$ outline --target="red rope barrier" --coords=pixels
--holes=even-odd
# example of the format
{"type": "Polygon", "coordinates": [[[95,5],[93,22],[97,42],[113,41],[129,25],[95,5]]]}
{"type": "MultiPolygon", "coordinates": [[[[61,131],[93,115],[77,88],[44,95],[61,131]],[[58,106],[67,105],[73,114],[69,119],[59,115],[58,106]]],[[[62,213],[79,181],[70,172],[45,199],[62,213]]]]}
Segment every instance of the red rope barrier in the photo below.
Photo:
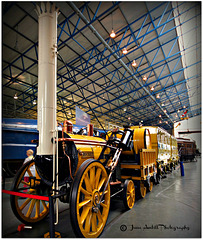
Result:
{"type": "Polygon", "coordinates": [[[36,199],[45,201],[49,201],[49,197],[36,195],[29,194],[17,192],[6,190],[2,190],[2,192],[7,194],[14,195],[22,197],[36,199]]]}

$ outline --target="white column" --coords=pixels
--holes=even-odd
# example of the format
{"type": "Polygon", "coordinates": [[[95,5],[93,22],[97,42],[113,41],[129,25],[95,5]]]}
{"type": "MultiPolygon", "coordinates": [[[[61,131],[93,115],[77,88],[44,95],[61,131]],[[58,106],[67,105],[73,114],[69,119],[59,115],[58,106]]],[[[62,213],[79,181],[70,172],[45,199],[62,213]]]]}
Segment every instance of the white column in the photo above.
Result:
{"type": "Polygon", "coordinates": [[[37,155],[53,155],[53,145],[51,140],[55,135],[55,131],[57,126],[56,121],[56,110],[57,106],[56,95],[56,91],[57,83],[56,79],[57,69],[57,25],[58,9],[56,10],[54,5],[50,5],[50,3],[41,3],[41,9],[38,5],[36,11],[38,15],[39,28],[39,32],[38,53],[38,119],[39,141],[39,145],[37,149],[37,155]]]}

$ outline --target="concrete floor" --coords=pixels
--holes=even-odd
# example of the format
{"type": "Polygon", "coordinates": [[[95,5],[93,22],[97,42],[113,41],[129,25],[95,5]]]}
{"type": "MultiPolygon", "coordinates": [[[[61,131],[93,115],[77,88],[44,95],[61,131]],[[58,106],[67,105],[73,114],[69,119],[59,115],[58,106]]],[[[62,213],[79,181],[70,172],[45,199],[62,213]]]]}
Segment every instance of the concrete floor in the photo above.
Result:
{"type": "MultiPolygon", "coordinates": [[[[138,199],[132,209],[128,211],[125,211],[121,200],[113,199],[111,201],[111,207],[107,224],[100,238],[201,238],[201,160],[199,157],[197,162],[184,163],[185,176],[181,178],[180,169],[175,170],[172,174],[168,174],[167,178],[163,179],[159,185],[154,186],[152,192],[147,194],[145,199],[138,199]]],[[[2,194],[2,237],[9,238],[42,238],[45,233],[49,231],[49,218],[46,218],[43,222],[36,225],[31,229],[26,229],[21,232],[17,231],[18,224],[22,224],[16,218],[12,212],[10,205],[9,196],[6,194],[2,194]]],[[[69,204],[60,203],[59,223],[56,227],[56,231],[61,233],[61,238],[75,238],[70,222],[69,204]]],[[[6,183],[5,187],[8,191],[13,179],[6,179],[6,183]]]]}

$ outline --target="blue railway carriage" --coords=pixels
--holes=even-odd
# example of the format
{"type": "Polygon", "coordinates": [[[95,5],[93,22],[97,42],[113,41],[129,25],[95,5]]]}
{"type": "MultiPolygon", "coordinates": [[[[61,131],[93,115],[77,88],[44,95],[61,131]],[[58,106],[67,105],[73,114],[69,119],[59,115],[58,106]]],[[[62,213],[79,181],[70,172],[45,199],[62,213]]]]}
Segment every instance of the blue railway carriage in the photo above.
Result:
{"type": "Polygon", "coordinates": [[[37,120],[29,119],[13,119],[6,118],[2,119],[2,162],[3,172],[10,176],[14,176],[14,175],[23,163],[25,158],[26,158],[26,152],[28,149],[32,149],[35,154],[37,145],[38,144],[30,142],[34,139],[38,139],[37,122],[37,120]]]}

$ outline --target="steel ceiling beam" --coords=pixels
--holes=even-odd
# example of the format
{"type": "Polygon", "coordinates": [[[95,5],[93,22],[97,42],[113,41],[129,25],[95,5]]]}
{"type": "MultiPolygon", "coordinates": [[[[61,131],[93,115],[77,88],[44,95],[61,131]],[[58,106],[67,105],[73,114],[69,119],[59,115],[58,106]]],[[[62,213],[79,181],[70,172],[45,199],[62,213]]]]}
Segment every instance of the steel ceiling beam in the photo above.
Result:
{"type": "MultiPolygon", "coordinates": [[[[73,68],[71,72],[78,76],[78,81],[80,84],[83,91],[87,91],[86,87],[92,88],[93,90],[87,92],[87,97],[91,103],[94,102],[94,97],[97,102],[95,109],[98,110],[96,114],[105,114],[106,110],[116,111],[114,107],[118,107],[116,115],[118,120],[124,114],[132,114],[135,109],[129,108],[128,113],[123,113],[121,109],[126,106],[139,96],[140,96],[139,106],[136,106],[136,109],[146,108],[150,106],[149,98],[143,92],[143,96],[138,93],[140,89],[142,93],[142,85],[140,88],[132,76],[122,66],[117,67],[113,69],[116,65],[118,61],[117,58],[112,59],[113,53],[108,54],[108,49],[105,47],[103,51],[99,51],[103,43],[101,41],[99,44],[95,45],[90,42],[90,47],[86,48],[83,55],[76,51],[76,48],[72,49],[80,57],[74,57],[73,61],[67,63],[73,68]],[[99,90],[95,90],[99,84],[100,79],[103,79],[103,81],[108,87],[105,92],[104,87],[99,90]],[[113,88],[112,82],[117,82],[116,92],[114,94],[110,95],[113,88]],[[128,102],[124,98],[128,96],[131,92],[131,97],[128,102]],[[136,84],[136,88],[131,87],[128,83],[136,84]],[[102,75],[98,77],[98,70],[101,70],[102,75]],[[100,68],[99,64],[104,65],[100,68]],[[89,56],[87,55],[87,51],[89,51],[89,56]],[[81,72],[86,74],[82,75],[81,76],[81,72]],[[84,55],[84,59],[80,58],[84,55]],[[102,96],[106,96],[104,100],[102,96]],[[114,96],[115,99],[110,99],[114,96]],[[86,80],[88,76],[89,81],[86,80]],[[121,71],[121,74],[118,72],[121,71]],[[111,65],[115,63],[115,65],[111,65]]],[[[170,76],[166,77],[163,75],[168,73],[164,71],[168,67],[165,65],[171,61],[172,65],[178,63],[179,57],[175,58],[181,53],[177,51],[176,55],[170,56],[172,49],[170,50],[169,54],[165,56],[163,60],[160,60],[157,64],[156,60],[159,55],[161,48],[151,48],[150,52],[142,54],[139,58],[140,60],[138,71],[134,71],[135,69],[131,67],[129,57],[131,60],[132,52],[124,56],[118,52],[122,49],[124,40],[127,40],[127,44],[130,49],[133,50],[133,42],[134,40],[132,34],[123,34],[129,27],[133,27],[139,20],[143,26],[133,33],[141,43],[141,46],[153,47],[153,41],[149,41],[145,42],[147,35],[153,32],[149,28],[150,25],[152,28],[152,21],[146,24],[146,21],[150,14],[154,10],[158,11],[160,7],[164,9],[164,11],[160,12],[160,17],[158,13],[153,20],[158,27],[167,29],[167,24],[165,20],[167,18],[166,13],[169,14],[169,10],[164,7],[165,2],[156,4],[156,7],[148,12],[122,28],[118,31],[119,38],[123,36],[122,41],[116,41],[116,42],[108,37],[105,41],[115,51],[137,78],[139,78],[138,74],[143,75],[141,74],[147,73],[152,77],[153,73],[151,67],[155,70],[159,68],[163,68],[159,77],[158,80],[150,79],[144,83],[145,88],[149,88],[153,81],[155,84],[160,82],[159,80],[164,81],[163,86],[164,91],[168,94],[168,98],[164,93],[162,99],[168,101],[167,106],[170,107],[170,111],[173,111],[168,102],[169,98],[174,97],[176,98],[173,92],[173,86],[167,86],[170,81],[168,81],[170,76]],[[149,54],[154,57],[149,66],[146,66],[145,57],[149,54]],[[140,69],[142,65],[142,71],[140,69]]],[[[104,14],[104,13],[108,8],[103,9],[100,1],[95,6],[93,12],[91,9],[91,2],[87,2],[79,8],[82,10],[90,24],[96,23],[101,24],[100,27],[107,32],[106,28],[102,24],[102,20],[111,14],[111,12],[117,10],[119,5],[118,1],[118,6],[113,6],[114,2],[108,7],[112,8],[104,14]]],[[[3,74],[8,74],[15,71],[16,67],[17,73],[24,74],[22,73],[32,74],[30,69],[26,69],[27,65],[26,56],[31,56],[28,51],[24,55],[20,53],[20,56],[15,63],[11,64],[3,74]]],[[[69,26],[71,30],[65,40],[69,39],[70,41],[72,40],[71,36],[75,36],[79,34],[83,36],[83,30],[87,29],[88,24],[81,28],[79,26],[80,17],[77,16],[75,23],[72,26],[69,20],[75,19],[76,15],[74,11],[70,16],[60,15],[65,18],[64,23],[68,21],[69,26]]],[[[78,92],[68,91],[68,87],[74,86],[72,83],[68,84],[69,78],[68,80],[65,70],[58,78],[58,86],[60,90],[59,96],[61,93],[67,96],[79,96],[78,92]],[[59,83],[61,78],[64,83],[59,83]]],[[[181,93],[181,104],[187,103],[187,99],[184,99],[184,80],[181,72],[174,78],[175,82],[174,86],[178,86],[182,90],[178,92],[181,93]],[[183,85],[179,84],[183,81],[183,85]]],[[[25,94],[20,94],[21,99],[25,100],[25,106],[29,108],[30,104],[26,105],[26,103],[34,96],[33,88],[28,86],[27,91],[25,91],[31,95],[25,94]]],[[[68,40],[67,44],[61,41],[60,37],[63,31],[62,21],[58,27],[59,39],[60,49],[68,47],[68,40]]],[[[16,79],[10,79],[4,88],[9,87],[16,79]]],[[[85,107],[84,100],[80,98],[78,102],[79,106],[85,107]]],[[[64,107],[64,102],[62,102],[65,98],[61,97],[59,107],[63,111],[62,107],[64,107]]],[[[143,115],[147,119],[146,113],[140,114],[133,115],[136,116],[141,115],[136,119],[140,119],[143,115]]],[[[37,44],[29,51],[35,51],[37,57],[37,44]]],[[[69,107],[73,109],[76,103],[71,102],[69,107]]],[[[168,46],[177,44],[175,38],[173,43],[169,43],[168,46]]],[[[27,14],[35,23],[36,19],[31,16],[31,15],[27,14]]],[[[18,6],[26,14],[26,12],[21,5],[18,6]]],[[[157,108],[157,105],[153,105],[151,109],[157,108]]],[[[190,9],[184,9],[186,14],[190,9]]],[[[174,69],[171,72],[175,72],[179,67],[174,69]]],[[[159,37],[164,35],[163,30],[160,35],[159,37]]],[[[158,92],[153,91],[152,96],[158,92]]],[[[32,108],[28,109],[24,109],[28,112],[32,108]]],[[[31,65],[30,60],[29,58],[28,64],[31,65]]],[[[195,6],[193,3],[191,10],[195,6]]],[[[25,14],[20,21],[25,18],[25,14]]],[[[197,110],[193,110],[193,115],[197,110]]],[[[113,116],[111,112],[108,116],[113,116]]],[[[174,115],[170,117],[174,120],[174,115]]],[[[170,21],[175,20],[172,17],[170,21]]],[[[174,106],[176,105],[174,100],[173,102],[174,106]]],[[[21,36],[24,37],[23,31],[21,36]]],[[[19,105],[20,110],[23,109],[19,105]]],[[[157,37],[153,40],[156,41],[157,37]]],[[[13,84],[12,88],[15,87],[13,84]]],[[[165,42],[161,45],[165,44],[165,42]]]]}
{"type": "MultiPolygon", "coordinates": [[[[143,90],[146,92],[159,108],[164,115],[173,123],[173,121],[168,114],[164,112],[164,110],[161,106],[151,94],[144,86],[137,77],[134,76],[133,73],[127,66],[119,57],[113,50],[106,42],[93,26],[90,24],[88,27],[91,29],[96,36],[104,45],[113,55],[124,68],[129,74],[133,76],[134,80],[141,86],[142,86],[143,90]]],[[[86,18],[75,5],[73,2],[69,2],[69,3],[72,8],[81,18],[83,20],[85,24],[89,24],[89,22],[86,18]]]]}
{"type": "MultiPolygon", "coordinates": [[[[162,26],[161,24],[159,27],[162,26]]],[[[92,56],[91,54],[90,59],[92,56]]],[[[165,34],[165,33],[164,32],[164,34],[165,34]]],[[[74,61],[75,61],[75,60],[74,59],[74,61]]],[[[115,59],[115,61],[116,61],[116,60],[115,59]]],[[[110,63],[109,62],[109,64],[110,64],[110,63]]]]}

